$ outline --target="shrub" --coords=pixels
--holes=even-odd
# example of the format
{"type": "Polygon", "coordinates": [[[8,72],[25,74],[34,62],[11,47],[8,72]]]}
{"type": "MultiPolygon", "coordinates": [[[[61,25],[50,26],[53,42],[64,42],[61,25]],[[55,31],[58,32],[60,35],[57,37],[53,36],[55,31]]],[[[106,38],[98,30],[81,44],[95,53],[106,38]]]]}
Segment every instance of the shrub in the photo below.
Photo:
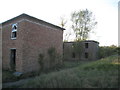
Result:
{"type": "Polygon", "coordinates": [[[120,46],[116,48],[118,55],[120,55],[120,46]]]}
{"type": "Polygon", "coordinates": [[[111,46],[103,46],[99,47],[99,58],[104,58],[118,53],[117,48],[118,47],[113,45],[111,46]]]}
{"type": "Polygon", "coordinates": [[[50,61],[50,63],[51,65],[55,63],[56,55],[56,49],[53,47],[52,47],[48,49],[48,53],[50,61]]]}
{"type": "Polygon", "coordinates": [[[61,65],[62,56],[59,55],[54,47],[52,47],[48,49],[48,52],[50,63],[51,68],[55,67],[53,68],[59,68],[61,65]]]}

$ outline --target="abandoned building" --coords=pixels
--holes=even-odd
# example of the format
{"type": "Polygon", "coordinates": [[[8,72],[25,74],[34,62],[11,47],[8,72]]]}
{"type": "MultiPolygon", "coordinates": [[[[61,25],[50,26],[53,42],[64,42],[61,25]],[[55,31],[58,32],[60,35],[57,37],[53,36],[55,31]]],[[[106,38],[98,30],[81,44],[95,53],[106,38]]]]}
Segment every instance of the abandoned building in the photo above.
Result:
{"type": "MultiPolygon", "coordinates": [[[[38,63],[38,57],[40,53],[42,53],[46,55],[48,48],[53,47],[55,48],[57,52],[61,55],[63,55],[63,30],[65,29],[58,26],[51,24],[42,20],[40,20],[34,17],[30,16],[26,14],[22,14],[14,18],[2,23],[2,68],[5,69],[9,69],[11,68],[10,63],[11,63],[15,66],[15,70],[18,72],[27,72],[39,70],[40,66],[38,63]]],[[[47,61],[45,62],[46,66],[48,66],[47,61]]]]}
{"type": "Polygon", "coordinates": [[[99,44],[97,41],[89,40],[85,40],[87,41],[75,42],[64,42],[64,47],[63,45],[64,50],[63,48],[64,52],[64,59],[67,60],[97,60],[98,56],[99,44]]]}

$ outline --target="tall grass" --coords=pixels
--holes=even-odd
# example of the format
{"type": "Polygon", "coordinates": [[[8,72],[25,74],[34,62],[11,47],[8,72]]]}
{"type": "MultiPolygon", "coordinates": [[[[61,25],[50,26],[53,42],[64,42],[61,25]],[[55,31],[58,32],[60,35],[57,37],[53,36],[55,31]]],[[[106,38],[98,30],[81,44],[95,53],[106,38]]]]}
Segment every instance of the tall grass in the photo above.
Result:
{"type": "Polygon", "coordinates": [[[107,58],[106,58],[93,62],[82,65],[69,69],[62,70],[58,72],[54,72],[46,74],[43,74],[37,77],[33,80],[30,81],[22,86],[20,87],[29,88],[118,88],[120,86],[118,82],[118,67],[120,67],[120,63],[115,63],[118,62],[118,56],[111,56],[107,58]]]}

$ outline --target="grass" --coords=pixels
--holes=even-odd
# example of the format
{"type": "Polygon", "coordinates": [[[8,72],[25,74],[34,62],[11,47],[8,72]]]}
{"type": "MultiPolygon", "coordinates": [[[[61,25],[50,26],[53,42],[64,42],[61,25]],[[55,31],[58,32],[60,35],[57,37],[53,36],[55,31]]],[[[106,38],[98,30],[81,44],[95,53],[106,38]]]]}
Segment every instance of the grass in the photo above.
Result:
{"type": "Polygon", "coordinates": [[[62,69],[67,69],[76,67],[87,63],[94,62],[92,61],[64,61],[62,69]]]}
{"type": "Polygon", "coordinates": [[[2,83],[13,82],[23,79],[24,79],[37,76],[41,74],[38,72],[34,72],[26,73],[18,77],[13,75],[14,72],[6,70],[3,70],[2,73],[2,83]]]}
{"type": "Polygon", "coordinates": [[[117,55],[113,55],[115,56],[109,56],[111,57],[104,58],[100,60],[88,63],[81,65],[82,64],[76,65],[72,64],[72,65],[65,63],[66,67],[71,67],[73,68],[52,72],[47,74],[43,74],[39,76],[35,77],[35,79],[31,80],[27,83],[22,86],[19,87],[24,88],[120,88],[118,84],[119,84],[120,82],[118,83],[118,76],[120,76],[118,72],[120,65],[119,60],[117,55]]]}
{"type": "Polygon", "coordinates": [[[4,83],[8,82],[12,82],[17,81],[21,79],[24,79],[37,76],[41,74],[47,74],[51,72],[56,72],[62,70],[71,68],[76,67],[83,64],[87,63],[90,61],[83,62],[85,61],[76,61],[74,62],[70,61],[72,62],[66,61],[64,61],[62,66],[60,67],[49,69],[50,70],[45,70],[45,71],[41,73],[42,72],[32,72],[21,75],[23,76],[17,77],[14,76],[12,71],[4,70],[2,72],[2,82],[4,83]]]}
{"type": "Polygon", "coordinates": [[[18,80],[18,78],[12,75],[14,74],[12,74],[13,72],[7,70],[3,70],[2,73],[2,81],[3,83],[8,82],[14,81],[18,80]]]}

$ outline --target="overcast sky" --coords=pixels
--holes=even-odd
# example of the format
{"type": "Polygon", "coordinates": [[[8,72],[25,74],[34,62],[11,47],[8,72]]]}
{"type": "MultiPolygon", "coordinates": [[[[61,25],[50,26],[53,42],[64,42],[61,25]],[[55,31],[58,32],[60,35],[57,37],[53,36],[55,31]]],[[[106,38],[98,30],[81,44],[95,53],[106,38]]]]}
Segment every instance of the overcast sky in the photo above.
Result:
{"type": "MultiPolygon", "coordinates": [[[[86,8],[91,11],[92,11],[95,16],[96,20],[98,23],[95,29],[94,30],[95,33],[91,34],[89,39],[99,41],[101,46],[105,46],[115,44],[113,45],[118,45],[118,1],[120,0],[1,0],[0,11],[1,11],[0,16],[0,23],[10,19],[23,13],[29,14],[30,15],[48,22],[53,24],[58,25],[60,24],[60,17],[65,17],[69,22],[70,17],[70,16],[73,11],[77,11],[81,9],[86,9],[86,8]]],[[[70,30],[70,25],[68,21],[65,33],[68,33],[70,30]]],[[[70,41],[71,40],[75,39],[72,37],[74,36],[70,37],[70,41]]]]}

